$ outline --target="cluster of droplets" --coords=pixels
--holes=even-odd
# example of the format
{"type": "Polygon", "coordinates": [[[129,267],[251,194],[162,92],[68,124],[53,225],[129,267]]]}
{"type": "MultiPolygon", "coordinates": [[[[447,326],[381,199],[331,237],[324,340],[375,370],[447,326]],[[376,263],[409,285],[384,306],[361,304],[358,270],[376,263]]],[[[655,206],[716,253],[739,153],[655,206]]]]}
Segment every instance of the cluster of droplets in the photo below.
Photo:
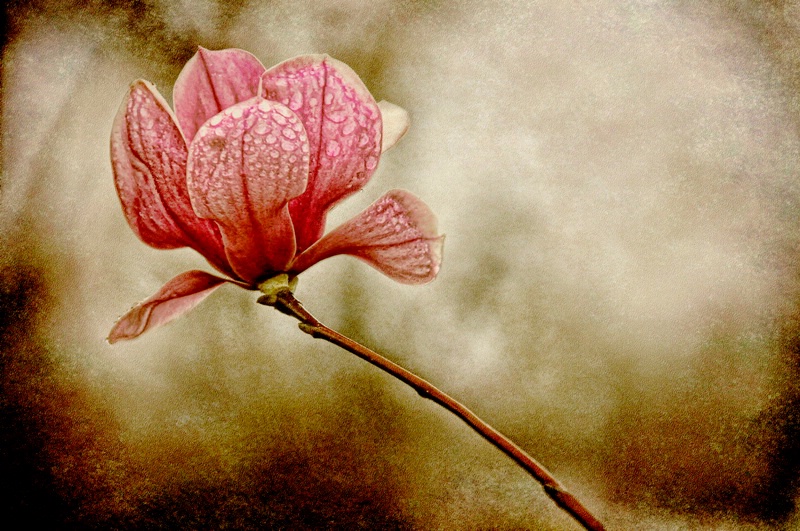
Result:
{"type": "Polygon", "coordinates": [[[300,117],[305,126],[308,135],[308,139],[312,153],[317,152],[319,137],[319,114],[317,110],[318,100],[315,95],[320,93],[322,89],[322,83],[313,75],[303,70],[284,69],[281,77],[273,78],[266,74],[263,81],[264,97],[269,100],[280,102],[300,117]],[[302,91],[297,89],[302,87],[302,91]]]}
{"type": "Polygon", "coordinates": [[[239,104],[213,117],[198,133],[192,147],[193,163],[190,173],[191,178],[206,179],[206,205],[214,194],[243,194],[234,201],[245,207],[247,193],[270,194],[287,200],[300,194],[305,188],[309,164],[309,146],[304,127],[295,114],[283,105],[262,99],[255,105],[250,101],[239,104]],[[243,190],[231,185],[242,178],[246,180],[243,190]],[[216,172],[215,178],[208,178],[216,172]]]}
{"type": "Polygon", "coordinates": [[[343,149],[352,152],[361,152],[364,156],[367,177],[377,167],[380,141],[381,141],[380,118],[377,107],[360,104],[360,98],[355,92],[355,88],[344,83],[342,79],[336,75],[332,74],[333,82],[329,82],[325,88],[323,112],[323,138],[329,138],[326,154],[330,157],[337,157],[343,149]],[[355,113],[350,110],[357,109],[355,113]]]}
{"type": "MultiPolygon", "coordinates": [[[[162,212],[167,212],[167,207],[162,202],[153,172],[172,174],[185,172],[186,152],[177,148],[185,144],[178,129],[173,124],[166,113],[162,116],[150,112],[148,96],[145,92],[134,89],[127,103],[126,113],[137,118],[126,122],[126,139],[112,139],[112,151],[119,154],[126,151],[137,178],[137,186],[118,186],[118,192],[123,200],[123,205],[130,205],[138,212],[152,213],[152,209],[143,207],[142,204],[157,205],[162,212]],[[157,162],[158,167],[151,169],[145,161],[157,162]],[[155,145],[161,149],[156,150],[155,145]]],[[[138,222],[137,232],[162,229],[168,224],[172,232],[178,228],[174,222],[168,222],[170,216],[151,216],[130,216],[138,222]]],[[[172,247],[175,245],[165,245],[162,247],[172,247]]]]}
{"type": "Polygon", "coordinates": [[[316,157],[322,158],[322,167],[329,169],[329,175],[321,178],[345,178],[344,189],[357,189],[363,185],[377,166],[381,139],[380,113],[376,105],[365,104],[363,95],[358,93],[361,88],[342,78],[340,73],[323,62],[323,69],[310,71],[300,67],[283,69],[280,77],[271,81],[269,73],[265,74],[264,81],[265,97],[282,103],[300,116],[307,130],[312,154],[311,166],[316,166],[316,157]]]}
{"type": "Polygon", "coordinates": [[[255,58],[239,50],[200,53],[176,81],[176,113],[147,81],[136,82],[112,132],[112,158],[119,195],[129,223],[142,240],[156,248],[193,247],[223,274],[253,286],[261,279],[278,272],[298,273],[334,254],[351,254],[368,261],[394,278],[414,283],[430,280],[436,274],[441,238],[435,236],[435,221],[425,205],[407,192],[393,191],[358,216],[323,237],[326,214],[334,204],[362,188],[377,167],[383,138],[381,111],[362,81],[347,65],[326,56],[302,56],[266,71],[255,58]]]}
{"type": "Polygon", "coordinates": [[[408,204],[395,194],[389,193],[371,206],[365,214],[361,224],[362,236],[368,236],[372,240],[380,243],[375,249],[375,254],[381,254],[381,263],[403,263],[403,271],[397,270],[394,275],[406,275],[410,274],[421,277],[427,276],[433,269],[438,267],[436,263],[429,258],[433,255],[432,248],[433,242],[423,234],[419,227],[411,221],[410,210],[416,207],[412,204],[408,204]]]}

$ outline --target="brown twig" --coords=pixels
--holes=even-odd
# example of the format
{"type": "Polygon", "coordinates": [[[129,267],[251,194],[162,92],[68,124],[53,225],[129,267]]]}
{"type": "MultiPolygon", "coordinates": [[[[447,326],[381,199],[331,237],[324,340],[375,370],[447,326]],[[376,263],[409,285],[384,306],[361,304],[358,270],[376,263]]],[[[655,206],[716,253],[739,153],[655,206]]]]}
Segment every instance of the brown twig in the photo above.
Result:
{"type": "Polygon", "coordinates": [[[271,279],[260,286],[261,291],[265,293],[258,301],[263,304],[273,306],[281,312],[300,320],[299,329],[313,337],[323,339],[344,349],[386,372],[415,389],[423,397],[432,400],[457,416],[484,438],[510,457],[540,483],[547,494],[556,504],[568,513],[586,529],[592,531],[602,531],[604,527],[575,496],[568,492],[544,467],[508,438],[480,418],[465,406],[430,383],[368,348],[345,336],[327,327],[311,315],[293,295],[286,278],[271,279]]]}

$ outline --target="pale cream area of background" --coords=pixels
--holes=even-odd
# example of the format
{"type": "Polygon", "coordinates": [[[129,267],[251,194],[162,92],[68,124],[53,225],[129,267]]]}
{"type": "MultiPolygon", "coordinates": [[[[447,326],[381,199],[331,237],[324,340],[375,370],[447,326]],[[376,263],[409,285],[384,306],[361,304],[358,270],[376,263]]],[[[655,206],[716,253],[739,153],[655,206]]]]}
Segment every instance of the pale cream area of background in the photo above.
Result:
{"type": "Polygon", "coordinates": [[[24,480],[10,503],[38,502],[38,517],[96,528],[257,528],[576,529],[530,478],[459,422],[361,361],[301,334],[290,319],[256,304],[254,294],[225,286],[190,314],[133,342],[110,346],[103,341],[116,317],[181,271],[209,267],[192,250],[156,251],[139,242],[125,223],[114,192],[108,150],[110,125],[130,81],[140,77],[154,82],[169,100],[174,77],[198,46],[246,48],[268,66],[300,53],[327,53],[350,64],[376,96],[408,108],[414,122],[405,140],[385,156],[370,185],[333,211],[329,228],[359,211],[391,187],[409,188],[432,206],[447,237],[440,278],[425,287],[399,286],[353,258],[332,258],[302,275],[298,295],[321,320],[375,347],[459,398],[542,461],[614,529],[767,529],[778,519],[792,526],[800,461],[798,320],[800,1],[463,1],[156,1],[131,4],[43,1],[8,6],[11,28],[3,54],[2,302],[3,388],[9,467],[24,480]]]}

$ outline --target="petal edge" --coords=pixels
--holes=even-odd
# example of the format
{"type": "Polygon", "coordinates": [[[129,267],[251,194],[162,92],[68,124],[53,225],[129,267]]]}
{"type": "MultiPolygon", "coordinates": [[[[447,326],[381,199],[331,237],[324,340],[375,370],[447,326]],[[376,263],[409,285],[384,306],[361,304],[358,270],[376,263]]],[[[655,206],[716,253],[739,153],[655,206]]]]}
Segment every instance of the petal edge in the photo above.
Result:
{"type": "Polygon", "coordinates": [[[260,61],[252,54],[243,50],[234,48],[214,51],[199,47],[198,51],[186,64],[176,80],[173,90],[173,100],[177,117],[181,128],[188,142],[192,140],[198,130],[208,119],[234,104],[247,100],[257,95],[260,78],[265,69],[260,61]]]}
{"type": "Polygon", "coordinates": [[[112,344],[121,340],[127,340],[135,338],[147,331],[163,325],[191,310],[222,284],[230,281],[199,270],[192,270],[178,275],[165,284],[157,293],[135,306],[120,318],[113,327],[107,339],[112,344]]]}
{"type": "Polygon", "coordinates": [[[298,251],[303,251],[320,238],[324,230],[326,214],[334,204],[363,188],[377,167],[381,149],[381,114],[376,102],[358,75],[347,65],[326,55],[303,55],[283,62],[267,70],[261,78],[265,98],[283,103],[299,116],[307,132],[310,150],[310,173],[306,191],[290,203],[290,210],[296,231],[298,251]]]}
{"type": "Polygon", "coordinates": [[[384,153],[392,148],[399,142],[409,129],[410,125],[410,117],[408,112],[403,108],[385,100],[383,100],[377,103],[381,113],[383,129],[382,134],[382,139],[381,152],[384,153]]]}

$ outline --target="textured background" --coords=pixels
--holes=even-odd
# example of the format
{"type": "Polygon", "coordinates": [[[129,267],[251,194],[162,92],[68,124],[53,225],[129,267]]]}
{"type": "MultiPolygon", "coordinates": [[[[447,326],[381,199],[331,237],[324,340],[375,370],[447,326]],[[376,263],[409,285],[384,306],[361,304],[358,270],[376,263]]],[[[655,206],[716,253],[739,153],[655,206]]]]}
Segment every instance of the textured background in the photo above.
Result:
{"type": "Polygon", "coordinates": [[[357,212],[390,187],[410,188],[432,206],[447,237],[441,277],[426,287],[399,286],[351,258],[332,258],[302,276],[298,295],[320,319],[384,352],[462,400],[537,457],[614,529],[763,529],[794,523],[800,461],[800,286],[798,280],[800,245],[800,1],[615,1],[201,1],[69,2],[7,2],[2,67],[2,175],[0,289],[2,515],[53,528],[152,529],[198,528],[577,529],[523,472],[456,420],[363,362],[300,333],[292,320],[254,303],[254,294],[226,286],[186,317],[135,341],[110,347],[103,340],[115,318],[180,271],[207,266],[191,250],[156,251],[139,242],[125,224],[114,190],[108,154],[109,127],[129,83],[139,77],[154,81],[168,98],[176,75],[198,46],[245,48],[268,66],[302,52],[327,53],[353,66],[374,94],[409,109],[414,123],[405,140],[386,156],[368,188],[334,211],[329,226],[357,212]]]}

